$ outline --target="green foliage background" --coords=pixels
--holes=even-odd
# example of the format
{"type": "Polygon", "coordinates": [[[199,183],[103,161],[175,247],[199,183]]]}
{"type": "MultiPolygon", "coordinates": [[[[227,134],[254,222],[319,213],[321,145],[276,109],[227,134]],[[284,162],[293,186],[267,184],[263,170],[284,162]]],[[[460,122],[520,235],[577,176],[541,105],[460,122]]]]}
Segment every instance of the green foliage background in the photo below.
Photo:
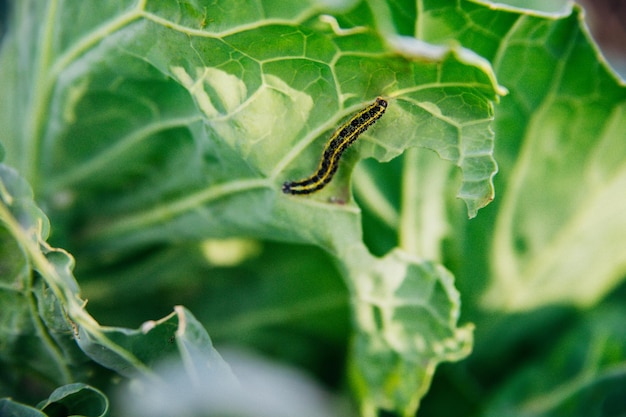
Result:
{"type": "MultiPolygon", "coordinates": [[[[4,162],[0,168],[0,398],[0,415],[150,415],[192,412],[202,414],[281,415],[277,408],[260,410],[247,374],[219,354],[223,345],[246,346],[313,374],[338,396],[350,391],[360,415],[452,415],[619,415],[626,390],[626,337],[623,280],[626,273],[626,90],[591,42],[576,5],[552,14],[469,1],[259,1],[14,1],[0,55],[0,137],[4,162]],[[283,195],[280,190],[283,181],[304,177],[314,169],[324,142],[336,126],[378,95],[390,100],[387,113],[345,156],[335,180],[321,192],[305,197],[283,195]],[[227,408],[239,404],[257,406],[253,414],[227,408]],[[208,395],[219,387],[230,405],[208,395]],[[171,408],[150,409],[161,396],[171,408]],[[118,383],[127,395],[115,395],[118,383]]],[[[287,415],[301,415],[302,404],[276,395],[287,415]]]]}

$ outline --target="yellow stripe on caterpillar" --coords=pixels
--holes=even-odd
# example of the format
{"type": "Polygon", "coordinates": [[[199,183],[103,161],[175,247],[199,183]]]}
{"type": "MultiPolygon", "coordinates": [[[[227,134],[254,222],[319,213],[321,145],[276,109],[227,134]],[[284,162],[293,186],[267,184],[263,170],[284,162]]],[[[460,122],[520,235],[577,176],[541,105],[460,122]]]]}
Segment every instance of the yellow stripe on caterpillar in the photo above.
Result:
{"type": "Polygon", "coordinates": [[[341,157],[343,153],[354,141],[383,115],[388,105],[387,101],[380,97],[378,97],[375,102],[357,113],[334,132],[325,147],[317,169],[312,175],[304,179],[297,181],[285,182],[282,187],[282,191],[287,194],[308,194],[319,190],[326,186],[332,179],[338,168],[341,157]]]}

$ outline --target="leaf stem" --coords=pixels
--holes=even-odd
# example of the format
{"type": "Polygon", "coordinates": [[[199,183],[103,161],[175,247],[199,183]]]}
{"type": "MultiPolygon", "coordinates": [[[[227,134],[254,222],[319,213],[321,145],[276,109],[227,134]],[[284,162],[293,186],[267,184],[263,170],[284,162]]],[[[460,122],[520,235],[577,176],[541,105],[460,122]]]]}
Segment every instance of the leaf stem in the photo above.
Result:
{"type": "MultiPolygon", "coordinates": [[[[38,40],[40,54],[36,57],[35,71],[33,78],[32,96],[29,104],[32,123],[27,124],[26,133],[23,138],[25,145],[20,157],[20,171],[26,178],[35,190],[37,179],[36,170],[39,166],[38,149],[44,131],[43,127],[47,119],[45,109],[49,101],[52,89],[48,84],[49,78],[49,70],[51,58],[52,43],[55,38],[53,34],[55,17],[57,12],[58,0],[49,0],[44,25],[38,40]]],[[[26,1],[21,4],[25,8],[30,7],[26,1]]],[[[24,14],[29,13],[25,9],[24,14]]]]}
{"type": "MultiPolygon", "coordinates": [[[[65,383],[71,382],[71,373],[63,358],[63,354],[47,332],[38,310],[37,304],[34,299],[34,294],[32,286],[33,275],[25,279],[23,292],[27,297],[29,310],[35,331],[40,338],[46,350],[54,360],[54,364],[61,376],[61,380],[65,383]]],[[[43,257],[40,251],[33,251],[34,243],[28,236],[31,233],[22,229],[19,223],[12,214],[8,207],[4,203],[0,202],[0,224],[4,225],[28,257],[33,261],[33,252],[38,252],[43,257]]],[[[64,295],[56,288],[52,286],[50,287],[56,295],[64,295]]],[[[42,273],[44,280],[46,275],[42,273]]]]}
{"type": "Polygon", "coordinates": [[[145,125],[123,137],[119,141],[96,156],[72,167],[66,172],[58,176],[49,180],[47,187],[52,193],[65,187],[72,186],[106,168],[107,164],[121,157],[130,149],[142,141],[159,132],[190,125],[201,120],[203,116],[197,115],[195,116],[183,117],[166,120],[156,120],[152,123],[145,125]]]}
{"type": "Polygon", "coordinates": [[[68,67],[76,58],[101,41],[108,35],[142,16],[142,10],[138,8],[121,16],[113,21],[98,28],[53,61],[52,56],[53,43],[55,38],[54,33],[59,0],[51,0],[48,4],[44,28],[40,35],[39,48],[40,53],[37,59],[36,68],[33,82],[34,86],[32,90],[34,95],[31,100],[29,114],[32,120],[24,137],[25,147],[20,157],[20,171],[30,183],[34,190],[38,190],[38,175],[37,171],[41,165],[40,160],[41,143],[46,131],[45,126],[48,121],[48,110],[55,86],[62,71],[68,67]]]}
{"type": "Polygon", "coordinates": [[[370,211],[387,227],[393,230],[397,230],[399,223],[399,214],[396,208],[382,192],[378,184],[374,181],[371,170],[361,165],[353,177],[353,182],[356,195],[357,194],[362,205],[370,211]]]}
{"type": "Polygon", "coordinates": [[[410,148],[405,151],[403,158],[402,189],[400,216],[400,223],[398,232],[399,246],[407,253],[412,255],[419,256],[421,249],[418,236],[419,226],[418,216],[419,214],[418,206],[419,195],[418,191],[419,187],[419,167],[418,148],[410,148]]]}
{"type": "Polygon", "coordinates": [[[402,181],[402,196],[399,232],[399,246],[407,253],[422,258],[440,262],[442,257],[441,250],[441,242],[449,232],[449,223],[447,219],[446,200],[447,185],[450,180],[450,170],[455,168],[435,153],[422,148],[410,148],[404,153],[402,181]]]}
{"type": "Polygon", "coordinates": [[[96,240],[110,237],[123,235],[147,228],[175,217],[194,210],[206,203],[224,198],[230,195],[258,188],[271,188],[271,183],[266,179],[244,179],[240,180],[236,180],[223,184],[215,185],[199,192],[195,193],[174,201],[115,220],[108,224],[104,228],[101,226],[96,229],[87,232],[87,236],[89,240],[96,240]]]}

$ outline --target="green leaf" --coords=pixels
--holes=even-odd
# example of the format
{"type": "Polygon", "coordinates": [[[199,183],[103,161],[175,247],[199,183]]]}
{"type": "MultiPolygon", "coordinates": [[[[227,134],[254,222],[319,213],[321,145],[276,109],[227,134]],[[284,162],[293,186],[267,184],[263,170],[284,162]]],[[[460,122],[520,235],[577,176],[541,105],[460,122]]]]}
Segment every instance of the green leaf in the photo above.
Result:
{"type": "MultiPolygon", "coordinates": [[[[606,65],[581,21],[581,10],[574,6],[570,14],[547,16],[525,15],[518,12],[498,11],[493,15],[502,24],[489,27],[505,41],[481,52],[492,61],[499,81],[510,91],[498,108],[494,128],[500,144],[497,155],[502,167],[498,184],[501,194],[493,236],[490,259],[493,275],[484,300],[488,307],[509,310],[526,310],[553,303],[570,303],[581,306],[592,305],[623,281],[626,271],[626,219],[621,215],[626,209],[626,172],[625,168],[626,144],[622,135],[626,127],[626,90],[623,83],[606,65]]],[[[478,6],[468,6],[468,11],[476,14],[478,6]]],[[[469,33],[466,38],[474,42],[469,33]]]]}
{"type": "Polygon", "coordinates": [[[103,328],[100,334],[93,334],[96,332],[81,331],[78,338],[78,344],[92,359],[104,366],[130,378],[140,376],[155,377],[152,367],[157,363],[169,358],[175,357],[182,361],[187,372],[192,376],[202,367],[219,368],[229,369],[212,345],[210,338],[200,323],[183,307],[178,306],[173,313],[158,321],[151,321],[144,323],[140,329],[132,330],[121,328],[103,328]]]}
{"type": "MultiPolygon", "coordinates": [[[[9,379],[17,380],[27,373],[36,372],[52,383],[66,383],[86,376],[88,367],[75,368],[71,365],[84,365],[86,359],[77,346],[92,359],[106,367],[126,376],[144,375],[155,377],[149,365],[173,355],[183,362],[192,375],[200,363],[214,368],[227,367],[213,348],[206,330],[183,308],[177,307],[175,312],[162,320],[145,323],[140,330],[134,331],[122,328],[103,328],[84,310],[84,303],[79,297],[78,286],[72,274],[73,260],[64,250],[51,248],[45,241],[48,232],[47,219],[34,202],[32,192],[26,181],[12,169],[0,163],[0,219],[2,243],[2,286],[0,290],[0,301],[3,305],[0,330],[2,334],[1,359],[14,367],[6,374],[9,379]]],[[[71,414],[104,415],[108,407],[107,399],[99,391],[81,384],[69,384],[57,389],[43,408],[44,410],[62,408],[81,410],[71,414]]]]}
{"type": "Polygon", "coordinates": [[[73,373],[71,367],[72,360],[79,360],[80,356],[71,339],[71,326],[66,316],[58,311],[50,299],[48,292],[54,290],[32,270],[34,269],[43,274],[49,273],[55,290],[71,292],[76,290],[76,284],[70,276],[64,275],[72,261],[64,251],[49,248],[43,241],[49,230],[48,220],[34,202],[29,185],[13,170],[0,163],[0,272],[0,303],[2,307],[0,311],[0,359],[11,366],[12,372],[7,373],[6,379],[14,382],[32,373],[40,374],[43,385],[71,382],[73,373]]]}
{"type": "Polygon", "coordinates": [[[104,417],[108,415],[109,411],[109,402],[107,397],[100,391],[90,386],[80,383],[75,383],[62,386],[54,390],[50,395],[48,399],[42,402],[35,408],[16,402],[10,399],[4,398],[0,399],[0,415],[8,417],[43,417],[48,416],[53,417],[60,416],[93,417],[104,417]]]}
{"type": "MultiPolygon", "coordinates": [[[[51,70],[32,106],[40,109],[38,135],[8,134],[8,162],[24,172],[39,194],[69,193],[70,209],[88,203],[105,222],[89,225],[89,235],[110,244],[126,240],[165,239],[173,228],[180,235],[251,233],[293,240],[303,238],[291,229],[276,237],[276,215],[295,204],[308,201],[279,195],[281,182],[310,172],[319,156],[319,144],[341,120],[380,93],[392,97],[392,104],[374,140],[364,141],[361,157],[375,156],[386,161],[410,146],[428,146],[462,167],[466,176],[459,195],[467,201],[470,215],[492,198],[491,178],[495,171],[489,127],[497,87],[487,64],[477,56],[461,49],[434,48],[406,38],[389,38],[387,47],[380,35],[364,26],[342,31],[334,27],[339,23],[304,3],[279,13],[271,1],[251,14],[260,20],[251,25],[229,29],[211,11],[206,28],[196,19],[207,13],[204,8],[173,9],[165,2],[148,1],[132,7],[112,6],[102,12],[102,25],[88,34],[94,23],[60,30],[63,44],[40,44],[51,70]],[[259,207],[254,218],[237,210],[242,197],[259,207]],[[218,206],[224,214],[199,217],[199,206],[206,210],[218,206]],[[256,43],[250,39],[273,39],[280,41],[256,43]],[[115,204],[108,203],[112,192],[116,192],[115,204]],[[90,192],[76,194],[78,186],[90,192]],[[31,145],[34,153],[22,150],[31,145]]],[[[84,4],[43,10],[52,20],[55,13],[81,13],[89,7],[84,4]]],[[[337,196],[344,199],[347,175],[343,175],[337,196]]],[[[18,118],[5,120],[7,124],[24,123],[18,118]]],[[[33,34],[19,42],[32,41],[33,34]]],[[[11,60],[11,49],[4,54],[11,60]]]]}
{"type": "Polygon", "coordinates": [[[38,405],[40,409],[50,416],[67,416],[103,417],[108,415],[109,409],[109,402],[106,396],[97,389],[81,383],[76,383],[63,386],[57,389],[51,394],[47,400],[38,405]]]}
{"type": "Polygon", "coordinates": [[[625,411],[623,399],[626,394],[624,383],[626,379],[626,332],[623,325],[623,317],[626,312],[622,305],[611,305],[595,312],[582,319],[576,326],[568,331],[547,355],[518,371],[500,388],[484,414],[486,416],[500,416],[504,414],[514,416],[564,416],[617,415],[625,411]]]}
{"type": "MultiPolygon", "coordinates": [[[[350,294],[355,326],[350,362],[351,377],[364,415],[375,415],[383,409],[406,415],[414,414],[439,362],[463,358],[471,346],[470,326],[458,326],[459,298],[443,262],[473,282],[489,279],[488,294],[467,294],[484,298],[486,306],[504,311],[530,309],[557,302],[591,306],[621,281],[625,273],[624,174],[624,87],[604,65],[580,21],[579,9],[550,15],[466,1],[384,2],[349,1],[336,3],[266,0],[262,2],[132,1],[30,2],[15,4],[14,20],[0,54],[0,119],[7,162],[27,178],[54,225],[55,237],[103,278],[139,265],[139,257],[156,245],[238,236],[315,245],[327,252],[340,270],[350,294]],[[282,182],[305,177],[315,170],[325,141],[341,122],[381,94],[390,102],[386,114],[346,152],[337,175],[325,189],[308,197],[282,194],[282,182]],[[463,200],[470,218],[494,198],[492,179],[496,172],[493,130],[497,139],[499,202],[491,210],[495,223],[479,230],[483,245],[466,249],[475,237],[463,234],[459,206],[449,200],[455,194],[463,200]],[[471,274],[482,261],[490,264],[479,277],[471,274]],[[353,178],[359,198],[357,206],[349,187],[353,178]],[[434,150],[445,165],[417,147],[434,150]]],[[[125,375],[151,374],[160,352],[186,356],[179,346],[164,346],[164,336],[175,334],[187,314],[178,312],[157,322],[152,332],[101,327],[86,313],[71,272],[73,262],[65,252],[46,247],[46,217],[30,206],[20,210],[7,201],[3,217],[8,256],[21,252],[21,257],[1,261],[18,281],[35,269],[45,285],[34,287],[29,305],[6,302],[19,319],[41,317],[60,361],[66,348],[56,333],[66,332],[66,342],[78,327],[81,345],[97,361],[125,375]],[[20,228],[19,214],[31,218],[37,229],[20,228]]],[[[297,261],[306,266],[315,260],[303,254],[297,261]]],[[[212,353],[208,337],[197,340],[212,353]]],[[[183,264],[190,258],[183,256],[170,262],[183,264]]]]}
{"type": "Polygon", "coordinates": [[[4,398],[0,398],[0,415],[8,417],[45,417],[47,415],[36,409],[23,404],[21,404],[10,399],[4,398]]]}
{"type": "Polygon", "coordinates": [[[459,296],[453,285],[453,277],[441,266],[420,261],[400,251],[394,251],[385,257],[364,263],[365,256],[361,257],[359,265],[354,265],[351,273],[360,278],[357,282],[355,305],[358,328],[354,343],[354,353],[351,374],[356,390],[363,402],[362,406],[364,415],[375,415],[377,409],[398,410],[403,415],[412,415],[428,389],[438,362],[460,360],[470,353],[472,342],[472,325],[456,328],[460,308],[459,296]]]}

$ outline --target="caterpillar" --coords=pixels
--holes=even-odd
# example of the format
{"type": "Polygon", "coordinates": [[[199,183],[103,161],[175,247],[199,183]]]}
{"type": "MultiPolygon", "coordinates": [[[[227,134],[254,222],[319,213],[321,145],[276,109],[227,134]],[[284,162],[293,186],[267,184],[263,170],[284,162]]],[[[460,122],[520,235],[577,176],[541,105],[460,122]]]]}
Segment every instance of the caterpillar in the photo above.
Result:
{"type": "Polygon", "coordinates": [[[308,194],[319,190],[326,186],[332,179],[338,168],[341,157],[343,153],[356,139],[379,119],[384,113],[388,105],[387,101],[379,97],[371,104],[357,113],[334,132],[326,144],[317,169],[312,175],[302,180],[285,182],[282,187],[282,191],[287,194],[308,194]]]}

